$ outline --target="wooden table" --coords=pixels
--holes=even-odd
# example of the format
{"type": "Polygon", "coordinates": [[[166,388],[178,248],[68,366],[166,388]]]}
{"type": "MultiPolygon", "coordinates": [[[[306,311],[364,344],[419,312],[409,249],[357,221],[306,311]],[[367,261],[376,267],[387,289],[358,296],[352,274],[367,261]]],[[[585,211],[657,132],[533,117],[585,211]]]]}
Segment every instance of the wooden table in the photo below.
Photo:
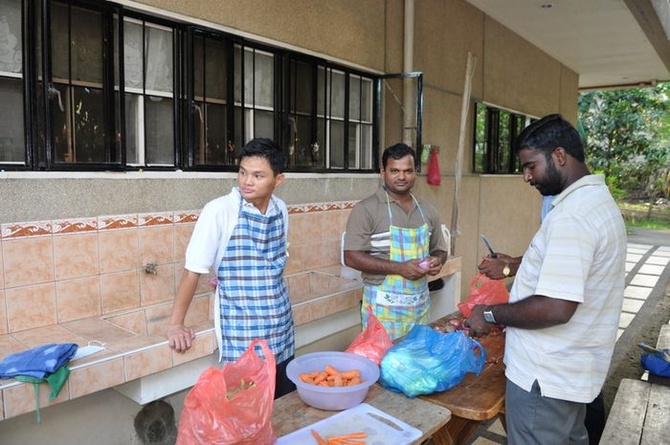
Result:
{"type": "MultiPolygon", "coordinates": [[[[490,419],[498,415],[505,426],[504,412],[505,380],[503,359],[504,351],[504,334],[498,331],[481,338],[477,338],[487,352],[487,362],[482,373],[478,376],[468,373],[462,382],[457,386],[448,391],[421,396],[422,399],[446,408],[452,412],[452,418],[448,424],[433,435],[432,444],[439,445],[452,445],[465,443],[482,421],[490,419]]],[[[457,314],[452,314],[435,322],[434,324],[444,323],[445,319],[454,318],[457,314]]]]}
{"type": "MultiPolygon", "coordinates": [[[[374,384],[370,389],[364,401],[369,404],[402,421],[422,431],[423,435],[413,443],[418,445],[432,436],[449,422],[452,414],[448,409],[418,398],[411,399],[385,389],[378,384],[374,384]]],[[[300,400],[295,390],[275,401],[272,421],[275,432],[278,437],[291,433],[337,413],[339,411],[325,411],[310,407],[300,400]]]]}
{"type": "MultiPolygon", "coordinates": [[[[643,377],[648,381],[633,379],[622,379],[619,386],[606,423],[600,443],[604,445],[612,444],[623,445],[650,445],[669,444],[670,418],[670,378],[658,377],[645,372],[643,377]]],[[[670,348],[670,323],[661,327],[656,347],[660,349],[670,348]]]]}

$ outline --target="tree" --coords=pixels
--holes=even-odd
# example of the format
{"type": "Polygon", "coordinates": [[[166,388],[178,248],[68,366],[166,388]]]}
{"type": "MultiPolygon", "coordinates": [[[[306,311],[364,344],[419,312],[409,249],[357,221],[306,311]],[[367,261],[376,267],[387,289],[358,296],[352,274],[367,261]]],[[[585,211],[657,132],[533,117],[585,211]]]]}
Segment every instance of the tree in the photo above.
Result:
{"type": "Polygon", "coordinates": [[[612,188],[623,190],[626,194],[639,193],[653,201],[660,196],[667,196],[670,155],[670,109],[667,104],[670,91],[670,84],[663,83],[651,88],[638,88],[609,91],[596,91],[584,93],[579,96],[579,118],[586,137],[587,162],[592,170],[603,172],[612,188]]]}

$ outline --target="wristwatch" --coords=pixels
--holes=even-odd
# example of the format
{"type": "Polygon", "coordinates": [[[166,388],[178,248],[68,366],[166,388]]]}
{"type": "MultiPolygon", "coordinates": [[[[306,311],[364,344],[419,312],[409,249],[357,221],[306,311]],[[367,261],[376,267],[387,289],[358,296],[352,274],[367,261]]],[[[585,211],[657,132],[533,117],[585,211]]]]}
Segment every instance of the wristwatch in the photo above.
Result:
{"type": "Polygon", "coordinates": [[[493,313],[491,309],[485,309],[483,312],[483,316],[486,322],[488,323],[497,324],[497,322],[493,313]]]}
{"type": "Polygon", "coordinates": [[[502,271],[504,277],[509,277],[511,273],[511,271],[509,266],[510,265],[506,263],[502,271]]]}

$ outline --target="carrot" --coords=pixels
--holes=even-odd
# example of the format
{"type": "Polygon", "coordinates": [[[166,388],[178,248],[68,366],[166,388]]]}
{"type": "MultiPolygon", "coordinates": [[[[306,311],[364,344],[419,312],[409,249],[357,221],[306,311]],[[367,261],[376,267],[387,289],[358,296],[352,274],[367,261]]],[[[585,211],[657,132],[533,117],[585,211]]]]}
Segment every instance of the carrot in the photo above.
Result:
{"type": "Polygon", "coordinates": [[[349,379],[349,380],[360,377],[360,371],[358,370],[353,370],[349,371],[344,371],[340,373],[341,377],[344,379],[349,379]]]}
{"type": "Polygon", "coordinates": [[[314,383],[317,384],[321,383],[322,381],[326,380],[327,376],[327,374],[325,373],[319,373],[314,379],[314,383]]]}
{"type": "Polygon", "coordinates": [[[337,439],[335,440],[344,439],[358,439],[367,438],[367,434],[363,431],[359,432],[356,432],[343,435],[334,436],[330,436],[329,439],[337,439]]]}
{"type": "Polygon", "coordinates": [[[328,442],[322,438],[322,437],[319,433],[312,429],[311,432],[311,433],[316,440],[318,445],[328,445],[328,442]]]}
{"type": "Polygon", "coordinates": [[[306,383],[320,386],[339,387],[343,387],[357,385],[363,382],[360,377],[360,371],[355,369],[353,370],[341,371],[330,365],[326,365],[323,371],[315,371],[308,373],[299,374],[299,379],[306,383]]]}

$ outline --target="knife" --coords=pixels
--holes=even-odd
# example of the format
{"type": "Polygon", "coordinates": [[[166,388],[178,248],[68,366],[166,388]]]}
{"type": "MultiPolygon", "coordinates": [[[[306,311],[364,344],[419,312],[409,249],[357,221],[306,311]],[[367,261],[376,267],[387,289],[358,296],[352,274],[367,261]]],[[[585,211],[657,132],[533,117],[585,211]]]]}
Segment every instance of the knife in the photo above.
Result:
{"type": "Polygon", "coordinates": [[[483,241],[490,253],[490,256],[493,258],[497,258],[498,255],[497,254],[493,248],[491,244],[488,240],[484,234],[481,234],[481,237],[483,241]]]}

